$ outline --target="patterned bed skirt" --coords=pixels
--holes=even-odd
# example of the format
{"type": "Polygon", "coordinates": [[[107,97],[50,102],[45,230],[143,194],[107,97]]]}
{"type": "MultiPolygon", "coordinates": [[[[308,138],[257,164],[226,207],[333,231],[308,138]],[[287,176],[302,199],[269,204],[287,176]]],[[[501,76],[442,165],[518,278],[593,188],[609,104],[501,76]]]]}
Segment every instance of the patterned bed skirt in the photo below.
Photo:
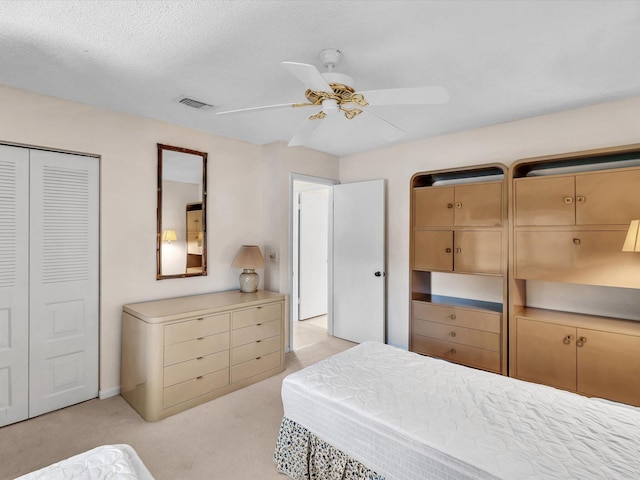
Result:
{"type": "Polygon", "coordinates": [[[303,427],[290,419],[283,417],[276,445],[274,456],[274,462],[279,472],[285,474],[294,480],[386,480],[382,477],[336,448],[320,439],[303,427]]]}

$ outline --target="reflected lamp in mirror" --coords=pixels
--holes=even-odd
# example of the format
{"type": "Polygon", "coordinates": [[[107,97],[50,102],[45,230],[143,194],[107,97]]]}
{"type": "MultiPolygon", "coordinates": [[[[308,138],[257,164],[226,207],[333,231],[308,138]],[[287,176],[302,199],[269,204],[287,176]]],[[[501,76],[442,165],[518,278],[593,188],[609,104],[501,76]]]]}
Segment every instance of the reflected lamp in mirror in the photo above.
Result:
{"type": "Polygon", "coordinates": [[[258,246],[252,245],[243,245],[237,253],[232,263],[232,267],[237,268],[242,268],[243,272],[239,276],[240,288],[241,292],[250,293],[257,291],[259,280],[259,275],[255,271],[256,268],[262,268],[264,265],[264,258],[258,246]]]}
{"type": "Polygon", "coordinates": [[[169,244],[174,241],[177,241],[177,234],[175,230],[164,230],[162,233],[162,241],[165,242],[169,243],[169,244]]]}
{"type": "Polygon", "coordinates": [[[622,250],[624,252],[640,252],[640,220],[632,220],[629,227],[628,231],[622,250]]]}

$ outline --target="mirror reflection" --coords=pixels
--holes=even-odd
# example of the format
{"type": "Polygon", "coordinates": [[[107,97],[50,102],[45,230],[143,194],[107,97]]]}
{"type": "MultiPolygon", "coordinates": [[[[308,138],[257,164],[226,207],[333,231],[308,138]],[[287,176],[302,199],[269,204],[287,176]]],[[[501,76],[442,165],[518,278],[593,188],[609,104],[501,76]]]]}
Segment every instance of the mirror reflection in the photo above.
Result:
{"type": "Polygon", "coordinates": [[[173,278],[206,275],[206,169],[207,153],[162,144],[158,144],[158,217],[157,240],[157,279],[173,278]]]}

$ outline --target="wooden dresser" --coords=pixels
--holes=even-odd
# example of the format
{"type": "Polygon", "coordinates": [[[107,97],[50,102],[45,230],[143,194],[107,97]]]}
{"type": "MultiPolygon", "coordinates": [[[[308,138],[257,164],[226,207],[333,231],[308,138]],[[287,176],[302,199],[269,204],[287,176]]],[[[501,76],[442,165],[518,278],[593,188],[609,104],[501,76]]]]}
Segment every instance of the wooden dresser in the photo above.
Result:
{"type": "Polygon", "coordinates": [[[209,294],[181,297],[127,305],[123,306],[122,344],[121,395],[148,421],[155,421],[267,378],[284,370],[284,324],[286,313],[286,295],[267,291],[251,293],[228,291],[209,294]]]}

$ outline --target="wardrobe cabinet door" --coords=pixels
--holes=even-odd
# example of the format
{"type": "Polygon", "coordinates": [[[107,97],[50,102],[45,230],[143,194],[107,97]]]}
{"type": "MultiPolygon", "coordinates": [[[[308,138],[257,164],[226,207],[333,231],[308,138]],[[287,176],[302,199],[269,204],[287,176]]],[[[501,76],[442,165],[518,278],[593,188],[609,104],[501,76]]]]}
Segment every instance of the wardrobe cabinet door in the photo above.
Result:
{"type": "Polygon", "coordinates": [[[413,192],[414,198],[414,227],[441,226],[453,226],[454,222],[454,187],[423,187],[421,188],[415,188],[413,192]]]}
{"type": "Polygon", "coordinates": [[[640,376],[640,337],[629,335],[578,328],[576,342],[577,348],[577,390],[587,395],[601,397],[633,405],[640,406],[640,384],[637,380],[640,376]]]}
{"type": "Polygon", "coordinates": [[[556,281],[571,282],[578,279],[573,270],[574,263],[575,247],[572,241],[575,237],[574,232],[560,231],[522,231],[516,233],[516,240],[515,244],[516,254],[515,277],[519,279],[556,281]]]}
{"type": "Polygon", "coordinates": [[[453,271],[453,231],[414,231],[414,263],[413,268],[417,270],[453,271]]]}
{"type": "Polygon", "coordinates": [[[29,279],[28,275],[29,257],[29,200],[28,196],[29,168],[29,149],[5,146],[0,146],[0,427],[12,423],[28,418],[28,397],[29,359],[28,355],[29,321],[29,279]]]}
{"type": "Polygon", "coordinates": [[[500,231],[466,231],[456,231],[454,237],[454,271],[462,273],[501,274],[502,236],[500,231]]]}
{"type": "Polygon", "coordinates": [[[502,222],[502,182],[497,183],[482,183],[471,185],[461,185],[455,187],[455,226],[500,226],[502,222]]]}
{"type": "Polygon", "coordinates": [[[640,182],[640,168],[627,171],[585,174],[576,176],[576,224],[581,225],[597,224],[608,225],[628,225],[631,220],[640,218],[640,197],[638,193],[640,182]]]}
{"type": "Polygon", "coordinates": [[[515,226],[528,226],[575,225],[575,179],[572,175],[564,177],[553,177],[519,178],[514,181],[515,197],[515,226]]]}
{"type": "Polygon", "coordinates": [[[576,328],[557,324],[534,321],[517,316],[516,323],[516,376],[520,379],[553,386],[564,389],[576,391],[576,328]]]}

